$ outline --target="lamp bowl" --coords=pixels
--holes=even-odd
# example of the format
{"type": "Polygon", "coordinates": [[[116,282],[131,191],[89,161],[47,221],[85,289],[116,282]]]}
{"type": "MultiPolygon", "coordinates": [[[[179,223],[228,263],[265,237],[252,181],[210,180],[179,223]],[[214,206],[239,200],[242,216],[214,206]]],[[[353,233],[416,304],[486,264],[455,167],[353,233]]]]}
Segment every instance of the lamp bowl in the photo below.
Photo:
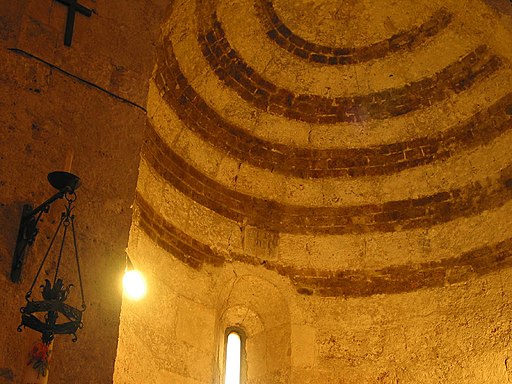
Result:
{"type": "Polygon", "coordinates": [[[61,191],[65,189],[69,189],[73,193],[80,185],[80,178],[77,176],[71,173],[63,171],[56,171],[48,174],[48,180],[51,185],[58,190],[61,191]]]}

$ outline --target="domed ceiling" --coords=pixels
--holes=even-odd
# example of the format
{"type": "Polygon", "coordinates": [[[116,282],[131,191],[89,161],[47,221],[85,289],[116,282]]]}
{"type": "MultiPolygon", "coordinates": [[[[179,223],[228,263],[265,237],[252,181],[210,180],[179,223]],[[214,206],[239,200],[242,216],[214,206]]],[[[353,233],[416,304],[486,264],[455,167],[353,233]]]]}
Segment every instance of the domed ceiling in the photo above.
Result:
{"type": "Polygon", "coordinates": [[[411,291],[461,282],[511,265],[512,127],[511,35],[493,9],[481,2],[394,0],[375,1],[303,0],[184,0],[174,2],[168,21],[164,26],[149,98],[147,139],[143,149],[136,203],[136,224],[174,257],[196,269],[218,267],[230,262],[241,262],[272,271],[290,280],[300,294],[328,296],[363,296],[411,291]]]}

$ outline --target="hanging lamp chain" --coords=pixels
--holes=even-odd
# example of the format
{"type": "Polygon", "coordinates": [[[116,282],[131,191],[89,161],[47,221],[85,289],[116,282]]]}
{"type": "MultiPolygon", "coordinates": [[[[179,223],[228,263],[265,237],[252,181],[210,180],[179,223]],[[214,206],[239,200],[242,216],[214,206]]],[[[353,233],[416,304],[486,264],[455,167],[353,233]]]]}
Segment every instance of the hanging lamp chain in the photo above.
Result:
{"type": "Polygon", "coordinates": [[[77,341],[76,331],[83,327],[82,318],[82,313],[86,308],[75,229],[74,222],[74,203],[77,197],[75,192],[66,191],[63,197],[66,199],[67,203],[48,247],[30,287],[25,296],[27,302],[26,306],[21,308],[22,322],[18,328],[19,332],[24,325],[42,333],[42,339],[45,344],[49,344],[56,334],[63,333],[74,335],[73,341],[77,341]],[[69,229],[72,233],[73,245],[81,297],[81,310],[64,303],[69,294],[73,284],[65,285],[59,276],[59,272],[69,229]],[[62,229],[62,234],[55,272],[51,283],[49,279],[45,279],[45,284],[40,285],[43,301],[34,301],[31,297],[44,265],[53,247],[57,237],[62,229]],[[61,313],[68,321],[64,323],[56,323],[61,313]],[[44,315],[42,319],[38,313],[44,315]]]}

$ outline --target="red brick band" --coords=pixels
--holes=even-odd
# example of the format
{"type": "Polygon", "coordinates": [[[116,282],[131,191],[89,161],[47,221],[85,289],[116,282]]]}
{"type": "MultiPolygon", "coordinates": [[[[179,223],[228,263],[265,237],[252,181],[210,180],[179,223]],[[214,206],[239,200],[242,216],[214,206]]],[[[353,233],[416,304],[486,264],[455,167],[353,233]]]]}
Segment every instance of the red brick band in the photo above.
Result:
{"type": "Polygon", "coordinates": [[[499,180],[484,186],[477,181],[462,188],[413,199],[387,202],[379,205],[375,204],[339,207],[314,207],[290,205],[259,198],[230,189],[202,173],[176,154],[150,126],[148,130],[148,140],[142,151],[143,156],[151,166],[171,185],[186,196],[207,208],[231,220],[276,232],[310,234],[340,234],[378,232],[391,232],[399,230],[428,227],[453,220],[460,217],[468,217],[500,206],[512,198],[512,179],[511,170],[504,171],[499,180]]]}
{"type": "Polygon", "coordinates": [[[370,296],[376,294],[387,294],[411,292],[423,288],[435,288],[466,281],[474,277],[480,276],[507,268],[512,267],[512,238],[498,243],[466,252],[457,257],[418,264],[393,266],[374,271],[354,270],[338,271],[330,273],[320,273],[311,270],[305,271],[301,275],[297,274],[293,282],[299,287],[299,292],[306,294],[314,293],[321,296],[370,296]]]}
{"type": "MultiPolygon", "coordinates": [[[[411,292],[424,288],[434,288],[468,280],[473,277],[490,273],[512,266],[512,238],[499,243],[466,252],[457,257],[423,263],[392,266],[376,270],[348,270],[326,271],[300,268],[229,251],[227,255],[230,261],[237,261],[256,266],[261,266],[289,278],[296,285],[298,293],[325,296],[363,297],[379,294],[391,294],[411,292]]],[[[188,235],[174,226],[151,207],[141,195],[136,194],[136,203],[140,214],[138,223],[143,231],[157,244],[177,259],[195,269],[199,269],[205,265],[222,266],[227,261],[223,255],[188,235]]]]}
{"type": "Polygon", "coordinates": [[[462,150],[485,144],[511,128],[511,115],[506,113],[512,102],[512,94],[505,96],[489,108],[474,115],[471,119],[453,127],[436,137],[423,137],[403,142],[366,148],[315,149],[301,148],[275,143],[255,137],[245,130],[226,121],[203,100],[194,90],[181,71],[169,41],[166,41],[166,52],[161,48],[158,55],[158,66],[155,78],[157,86],[165,101],[170,105],[187,128],[215,147],[246,163],[278,173],[302,178],[353,177],[390,174],[414,167],[445,159],[462,150]]]}
{"type": "Polygon", "coordinates": [[[153,241],[176,258],[186,264],[195,269],[200,269],[205,263],[215,266],[223,265],[225,261],[221,255],[214,253],[210,247],[190,237],[167,221],[154,210],[150,206],[138,192],[136,194],[136,203],[139,208],[140,217],[139,218],[139,224],[144,232],[148,234],[153,241]]]}
{"type": "Polygon", "coordinates": [[[409,30],[400,32],[387,39],[374,43],[368,46],[356,47],[331,47],[314,43],[301,38],[287,27],[275,12],[272,1],[268,0],[259,0],[257,4],[264,24],[268,29],[266,33],[268,38],[284,49],[298,57],[305,60],[326,65],[337,65],[354,64],[382,58],[392,53],[413,49],[425,43],[444,29],[451,23],[453,16],[447,9],[442,8],[437,11],[424,23],[409,30]]]}
{"type": "Polygon", "coordinates": [[[459,93],[470,88],[474,83],[487,77],[496,71],[502,65],[502,60],[491,52],[486,46],[480,46],[472,52],[434,75],[409,84],[401,88],[394,88],[359,96],[330,98],[311,94],[296,94],[284,88],[279,87],[265,79],[246,63],[230,45],[214,12],[212,19],[212,26],[209,31],[199,34],[198,38],[204,56],[217,76],[228,86],[237,92],[240,97],[260,109],[292,119],[312,123],[332,124],[343,122],[360,122],[372,119],[385,119],[402,115],[431,105],[447,98],[454,93],[459,93]]]}

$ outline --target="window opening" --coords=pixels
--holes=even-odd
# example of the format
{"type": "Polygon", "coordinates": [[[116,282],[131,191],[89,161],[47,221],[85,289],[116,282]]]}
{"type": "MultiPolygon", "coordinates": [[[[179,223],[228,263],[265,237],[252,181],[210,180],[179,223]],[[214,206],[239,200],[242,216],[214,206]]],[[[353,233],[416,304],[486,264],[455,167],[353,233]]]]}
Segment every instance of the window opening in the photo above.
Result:
{"type": "Polygon", "coordinates": [[[226,342],[226,350],[225,373],[225,379],[224,384],[241,384],[241,373],[242,351],[242,341],[241,337],[239,333],[235,331],[229,331],[226,342]]]}

